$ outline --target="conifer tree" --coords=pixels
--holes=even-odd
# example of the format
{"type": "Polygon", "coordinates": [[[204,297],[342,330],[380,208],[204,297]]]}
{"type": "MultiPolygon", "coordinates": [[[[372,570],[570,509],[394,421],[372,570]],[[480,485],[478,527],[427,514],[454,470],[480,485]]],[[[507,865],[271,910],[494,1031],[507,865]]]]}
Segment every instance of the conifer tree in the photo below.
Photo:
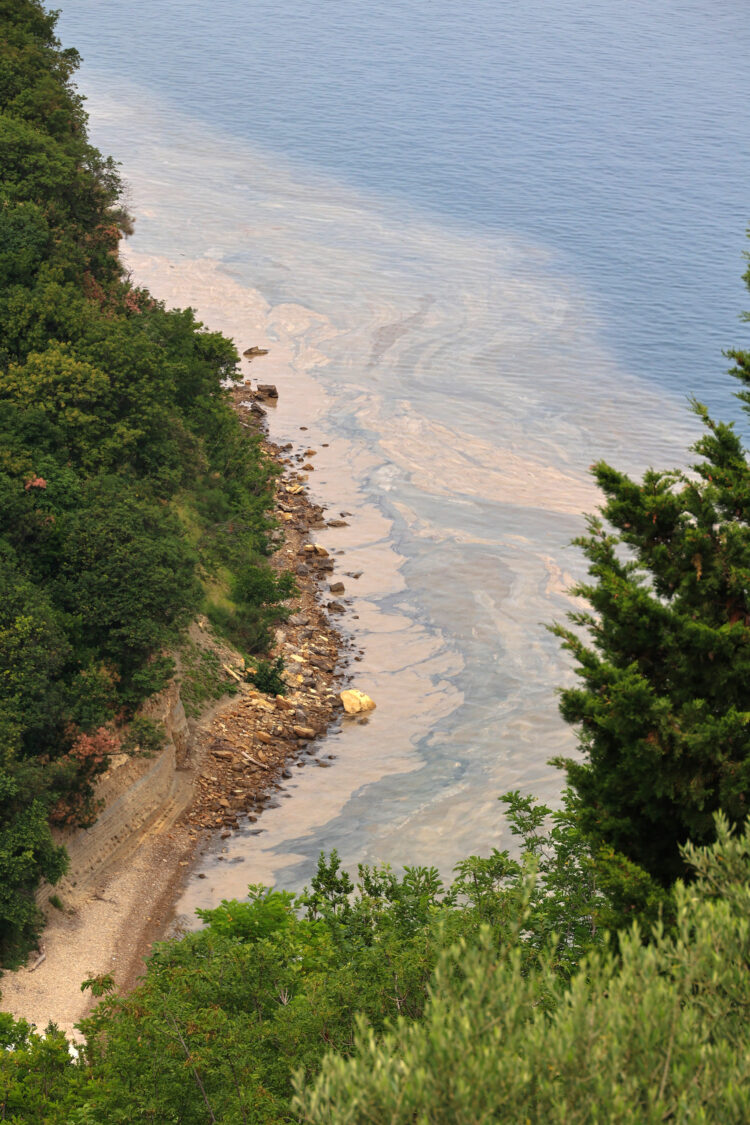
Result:
{"type": "MultiPolygon", "coordinates": [[[[715,422],[701,404],[692,404],[704,424],[704,434],[692,449],[699,456],[691,471],[649,472],[638,482],[600,461],[592,471],[606,499],[599,517],[589,519],[588,535],[575,540],[588,557],[590,579],[573,591],[588,600],[592,611],[569,614],[573,628],[553,627],[575,659],[581,684],[561,692],[561,712],[566,720],[578,726],[582,760],[557,761],[567,772],[573,802],[582,828],[594,840],[614,847],[666,884],[684,871],[678,847],[689,839],[701,845],[714,838],[713,814],[720,809],[735,823],[747,817],[750,786],[750,468],[747,451],[732,424],[715,422]]],[[[735,350],[733,374],[750,387],[750,353],[735,350]]],[[[742,390],[737,396],[750,412],[750,391],[742,390]]]]}

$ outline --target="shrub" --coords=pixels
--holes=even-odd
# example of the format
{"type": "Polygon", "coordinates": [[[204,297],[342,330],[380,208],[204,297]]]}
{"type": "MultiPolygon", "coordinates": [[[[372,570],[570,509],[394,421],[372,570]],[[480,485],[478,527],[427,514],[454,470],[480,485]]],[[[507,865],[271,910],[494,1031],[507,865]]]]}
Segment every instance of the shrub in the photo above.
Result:
{"type": "Polygon", "coordinates": [[[261,692],[271,695],[285,695],[288,687],[282,677],[284,669],[283,657],[279,656],[273,661],[260,659],[256,661],[255,670],[248,672],[248,680],[261,692]]]}
{"type": "Polygon", "coordinates": [[[166,737],[166,732],[162,723],[156,722],[145,716],[137,716],[131,722],[120,747],[123,752],[131,754],[138,754],[148,757],[155,755],[163,748],[166,737]]]}

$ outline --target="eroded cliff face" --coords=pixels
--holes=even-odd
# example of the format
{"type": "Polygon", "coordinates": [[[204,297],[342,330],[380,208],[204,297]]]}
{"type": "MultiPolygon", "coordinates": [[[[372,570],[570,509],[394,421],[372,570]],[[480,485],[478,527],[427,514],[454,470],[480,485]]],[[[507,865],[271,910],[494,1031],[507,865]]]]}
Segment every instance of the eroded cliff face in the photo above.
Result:
{"type": "Polygon", "coordinates": [[[175,680],[161,693],[147,704],[143,714],[163,725],[166,737],[163,750],[149,758],[120,754],[114,756],[107,771],[97,780],[95,796],[101,807],[97,820],[91,828],[56,833],[56,841],[65,845],[70,858],[69,872],[55,888],[44,883],[38,894],[39,905],[44,905],[51,894],[56,893],[73,905],[113,862],[120,862],[137,848],[147,834],[167,831],[190,804],[194,780],[191,764],[192,737],[180,694],[179,683],[175,680]]]}

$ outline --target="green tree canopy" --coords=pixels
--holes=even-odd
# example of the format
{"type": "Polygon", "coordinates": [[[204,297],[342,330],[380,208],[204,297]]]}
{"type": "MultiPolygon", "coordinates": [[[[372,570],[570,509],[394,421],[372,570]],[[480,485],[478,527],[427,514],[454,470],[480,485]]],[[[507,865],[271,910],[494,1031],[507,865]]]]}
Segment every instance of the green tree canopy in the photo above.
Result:
{"type": "Polygon", "coordinates": [[[588,600],[592,610],[569,614],[572,628],[554,628],[574,657],[580,685],[561,692],[561,712],[578,730],[583,759],[563,761],[582,826],[594,840],[614,847],[667,884],[685,870],[678,848],[689,839],[702,844],[713,838],[713,814],[720,809],[735,823],[743,822],[750,806],[750,469],[747,451],[733,425],[712,421],[704,407],[694,404],[706,430],[692,451],[698,456],[690,471],[648,471],[639,482],[601,462],[594,466],[594,475],[605,497],[600,516],[589,520],[589,534],[576,540],[589,560],[589,579],[572,592],[588,600]]]}
{"type": "MultiPolygon", "coordinates": [[[[329,1054],[317,1079],[306,1088],[300,1073],[294,1108],[299,1120],[320,1125],[474,1125],[497,1122],[657,1125],[667,1120],[680,1125],[701,1121],[739,1125],[750,1118],[750,1058],[748,1054],[746,1015],[750,999],[750,978],[746,967],[750,949],[750,831],[732,839],[725,819],[719,821],[718,843],[705,851],[688,848],[685,859],[697,877],[690,888],[678,883],[676,933],[657,932],[654,942],[645,946],[637,929],[620,937],[620,958],[605,950],[591,953],[567,988],[544,958],[534,971],[523,973],[519,948],[511,941],[498,948],[489,930],[471,945],[464,940],[440,954],[422,1021],[398,1018],[381,1037],[361,1019],[351,1059],[329,1054]]],[[[517,918],[519,935],[526,924],[522,911],[517,918]]]]}

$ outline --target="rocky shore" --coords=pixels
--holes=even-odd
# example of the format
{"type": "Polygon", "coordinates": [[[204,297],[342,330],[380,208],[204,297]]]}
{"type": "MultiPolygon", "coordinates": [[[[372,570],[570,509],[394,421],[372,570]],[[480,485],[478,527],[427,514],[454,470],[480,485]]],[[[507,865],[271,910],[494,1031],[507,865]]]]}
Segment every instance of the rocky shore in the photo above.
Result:
{"type": "MultiPolygon", "coordinates": [[[[280,467],[275,493],[275,512],[279,526],[271,535],[277,547],[271,564],[294,573],[298,589],[289,618],[277,629],[270,659],[282,658],[285,691],[274,696],[256,689],[240,655],[216,638],[204,618],[191,627],[191,642],[197,649],[211,652],[235,692],[190,721],[190,738],[179,768],[192,791],[184,813],[157,819],[128,852],[127,858],[103,864],[96,879],[76,894],[75,872],[69,884],[71,900],[46,909],[48,920],[38,954],[23,968],[0,979],[0,1007],[43,1028],[51,1021],[75,1036],[74,1026],[92,1006],[90,994],[79,989],[83,979],[109,973],[124,992],[136,985],[152,943],[162,939],[172,926],[175,903],[198,855],[217,832],[224,839],[241,825],[256,822],[269,802],[273,802],[297,768],[329,768],[335,755],[326,752],[325,733],[338,721],[364,721],[373,701],[345,689],[349,660],[357,661],[360,654],[336,622],[346,610],[346,586],[335,570],[337,559],[311,537],[315,531],[344,524],[347,512],[327,519],[323,508],[311,501],[306,488],[316,451],[302,444],[299,449],[272,444],[265,431],[263,400],[269,397],[267,386],[253,392],[247,382],[231,392],[240,423],[261,434],[267,453],[280,467]]],[[[345,576],[348,583],[360,577],[356,572],[345,576]]]]}
{"type": "MultiPolygon", "coordinates": [[[[328,767],[335,755],[324,753],[323,735],[344,709],[340,696],[345,660],[353,643],[344,639],[331,618],[345,612],[344,585],[334,574],[335,560],[323,546],[310,540],[310,532],[343,524],[343,517],[326,521],[323,508],[311,501],[305,486],[316,451],[308,447],[295,455],[289,445],[281,448],[265,439],[266,451],[284,470],[277,483],[275,508],[280,528],[273,534],[279,546],[272,560],[275,568],[294,572],[298,588],[294,612],[277,630],[271,658],[282,658],[286,691],[273,697],[244,682],[245,670],[239,665],[224,665],[237,679],[238,696],[220,708],[203,732],[203,767],[198,776],[194,802],[186,818],[196,830],[236,829],[242,818],[253,823],[276,792],[282,789],[293,768],[328,767]]],[[[258,427],[258,400],[267,397],[267,387],[253,394],[243,385],[233,392],[235,409],[246,426],[258,427]]]]}

